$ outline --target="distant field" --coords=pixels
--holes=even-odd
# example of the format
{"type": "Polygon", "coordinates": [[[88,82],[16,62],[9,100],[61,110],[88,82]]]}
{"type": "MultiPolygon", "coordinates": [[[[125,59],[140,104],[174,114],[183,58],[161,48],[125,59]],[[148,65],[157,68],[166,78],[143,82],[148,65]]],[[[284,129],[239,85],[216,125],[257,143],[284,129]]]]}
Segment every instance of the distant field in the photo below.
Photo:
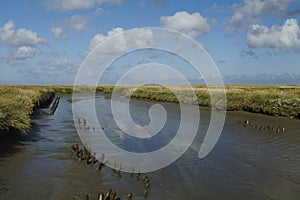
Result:
{"type": "MultiPolygon", "coordinates": [[[[231,111],[236,110],[259,113],[276,116],[285,116],[300,119],[300,85],[295,85],[231,85],[226,86],[227,106],[227,110],[231,111]]],[[[47,85],[27,86],[19,85],[15,86],[5,85],[0,85],[0,135],[15,130],[23,134],[30,128],[30,115],[32,114],[35,104],[41,95],[47,92],[52,91],[58,94],[71,94],[73,90],[73,85],[47,85]]],[[[131,96],[138,99],[144,99],[157,101],[178,102],[178,100],[171,90],[161,86],[150,85],[141,87],[134,91],[131,96]]],[[[208,107],[211,106],[210,97],[207,89],[205,86],[195,85],[193,88],[196,94],[196,99],[186,90],[186,86],[169,86],[176,90],[183,99],[185,103],[196,103],[202,106],[208,107]]],[[[118,94],[126,96],[130,96],[130,90],[133,90],[134,86],[125,86],[118,89],[118,94]]],[[[99,85],[96,90],[111,94],[115,86],[107,85],[99,85]]],[[[83,91],[89,90],[90,86],[84,86],[83,91]]]]}

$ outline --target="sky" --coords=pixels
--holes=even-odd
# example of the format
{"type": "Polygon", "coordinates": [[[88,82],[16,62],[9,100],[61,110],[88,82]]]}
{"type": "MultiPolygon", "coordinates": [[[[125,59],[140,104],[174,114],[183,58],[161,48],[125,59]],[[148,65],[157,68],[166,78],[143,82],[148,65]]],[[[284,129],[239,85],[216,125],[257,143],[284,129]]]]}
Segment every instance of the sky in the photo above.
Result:
{"type": "MultiPolygon", "coordinates": [[[[145,28],[144,31],[139,31],[135,41],[138,46],[153,36],[150,27],[155,27],[171,29],[186,35],[202,45],[219,70],[225,83],[240,84],[300,84],[300,0],[278,0],[206,1],[192,0],[186,1],[170,0],[15,0],[1,1],[0,12],[0,84],[73,84],[77,73],[85,58],[98,44],[104,41],[109,37],[138,28],[145,28]]],[[[184,67],[186,63],[165,52],[157,57],[150,49],[130,54],[127,58],[121,58],[111,64],[111,74],[119,74],[136,65],[153,61],[171,65],[180,65],[184,67]]],[[[120,44],[131,45],[129,40],[119,40],[115,47],[107,47],[111,51],[121,51],[120,44]]],[[[106,82],[110,83],[111,76],[107,73],[106,82]]],[[[189,75],[191,79],[196,80],[197,76],[189,75]]]]}

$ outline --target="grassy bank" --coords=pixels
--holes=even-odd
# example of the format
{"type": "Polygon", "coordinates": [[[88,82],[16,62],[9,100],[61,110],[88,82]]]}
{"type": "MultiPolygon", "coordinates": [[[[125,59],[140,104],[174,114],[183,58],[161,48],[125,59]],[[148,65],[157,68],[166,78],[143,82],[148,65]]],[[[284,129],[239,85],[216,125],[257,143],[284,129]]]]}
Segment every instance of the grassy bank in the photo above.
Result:
{"type": "Polygon", "coordinates": [[[4,134],[9,133],[14,130],[16,130],[24,135],[30,126],[30,116],[33,110],[34,104],[38,99],[43,92],[43,90],[35,89],[31,89],[13,86],[0,86],[0,135],[4,134]]]}
{"type": "MultiPolygon", "coordinates": [[[[0,136],[7,135],[14,133],[19,133],[25,135],[30,127],[30,117],[33,111],[33,109],[38,103],[39,98],[44,94],[48,92],[53,92],[56,94],[71,94],[73,90],[73,85],[0,85],[0,136]]],[[[85,86],[81,89],[86,90],[90,88],[85,86]]]]}
{"type": "Polygon", "coordinates": [[[39,85],[34,86],[18,85],[0,85],[0,136],[9,134],[14,132],[22,134],[26,134],[27,131],[30,127],[30,121],[31,121],[30,117],[33,111],[34,106],[37,104],[39,98],[44,94],[51,91],[57,93],[72,93],[73,86],[57,86],[49,85],[45,86],[39,85]]]}
{"type": "MultiPolygon", "coordinates": [[[[295,85],[285,86],[275,85],[271,86],[267,85],[250,86],[240,85],[233,85],[229,86],[226,86],[227,106],[227,110],[231,111],[235,110],[259,113],[276,116],[285,116],[300,119],[300,85],[295,85]]],[[[37,101],[42,94],[52,91],[58,94],[71,94],[73,90],[73,85],[44,85],[28,86],[20,85],[16,86],[0,85],[0,136],[13,130],[16,130],[24,135],[30,126],[30,116],[37,101]]],[[[178,102],[178,100],[171,90],[161,86],[154,86],[143,86],[134,91],[131,96],[138,99],[144,99],[157,101],[178,102]]],[[[185,86],[172,86],[183,99],[184,103],[196,103],[202,106],[208,107],[211,106],[210,97],[206,87],[197,85],[192,87],[196,94],[196,99],[187,91],[185,86]]],[[[124,86],[118,89],[118,94],[129,97],[134,87],[132,86],[124,86]]],[[[96,90],[111,94],[115,86],[107,85],[99,85],[96,90]]],[[[86,86],[80,88],[84,91],[91,89],[90,87],[86,86]]]]}
{"type": "MultiPolygon", "coordinates": [[[[300,86],[298,85],[246,85],[226,85],[227,109],[229,111],[244,111],[256,113],[260,113],[275,116],[285,116],[300,119],[300,86]]],[[[133,92],[132,97],[139,99],[145,99],[158,101],[179,102],[176,97],[168,88],[159,86],[142,86],[133,92]]],[[[196,94],[196,99],[186,91],[186,86],[171,86],[182,98],[185,103],[193,103],[197,102],[200,106],[211,107],[210,97],[207,88],[203,86],[196,85],[192,87],[196,94]]],[[[125,86],[117,89],[120,95],[129,96],[130,92],[133,88],[133,86],[125,86]]],[[[112,92],[114,88],[113,86],[98,86],[98,90],[108,93],[112,92]]]]}

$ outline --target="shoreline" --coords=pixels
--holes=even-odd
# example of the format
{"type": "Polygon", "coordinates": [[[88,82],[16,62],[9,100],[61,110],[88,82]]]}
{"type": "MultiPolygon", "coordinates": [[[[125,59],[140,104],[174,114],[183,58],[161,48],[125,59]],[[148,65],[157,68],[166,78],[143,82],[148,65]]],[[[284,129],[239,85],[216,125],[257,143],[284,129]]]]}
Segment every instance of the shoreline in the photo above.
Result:
{"type": "MultiPolygon", "coordinates": [[[[226,85],[227,106],[225,111],[242,111],[250,113],[256,113],[265,115],[286,117],[300,119],[300,85],[226,85]]],[[[46,97],[43,95],[52,93],[52,99],[54,94],[72,94],[73,90],[73,85],[0,85],[0,136],[17,134],[26,135],[30,127],[31,116],[39,106],[47,108],[53,99],[49,100],[50,96],[46,97]]],[[[178,103],[178,100],[171,90],[163,86],[147,85],[140,87],[132,93],[136,86],[120,86],[116,91],[118,95],[144,100],[178,103]]],[[[187,86],[172,85],[171,88],[175,88],[184,99],[184,103],[190,104],[195,102],[201,107],[211,107],[210,97],[206,86],[202,85],[192,85],[195,92],[197,99],[190,97],[184,88],[187,86]]],[[[95,89],[106,94],[111,94],[115,87],[112,85],[99,85],[97,86],[80,86],[78,91],[89,91],[95,89]]]]}
{"type": "MultiPolygon", "coordinates": [[[[226,111],[241,111],[250,113],[254,113],[272,116],[279,116],[291,118],[300,119],[300,85],[226,85],[225,87],[227,100],[226,111]]],[[[123,86],[117,89],[118,95],[129,97],[141,100],[146,100],[178,103],[176,96],[168,89],[161,86],[144,86],[138,89],[130,95],[129,95],[134,86],[123,86]]],[[[193,88],[196,94],[197,99],[192,98],[187,94],[184,93],[184,86],[171,86],[178,90],[181,96],[187,104],[193,104],[195,103],[201,107],[211,107],[210,97],[207,88],[203,86],[194,85],[193,88]]],[[[110,95],[114,89],[114,86],[98,86],[97,90],[110,95]]]]}
{"type": "Polygon", "coordinates": [[[15,86],[6,87],[0,86],[0,138],[21,138],[27,135],[29,129],[31,125],[31,119],[32,115],[36,113],[38,108],[47,108],[52,102],[56,93],[48,90],[34,89],[36,90],[31,89],[19,88],[15,86]]]}

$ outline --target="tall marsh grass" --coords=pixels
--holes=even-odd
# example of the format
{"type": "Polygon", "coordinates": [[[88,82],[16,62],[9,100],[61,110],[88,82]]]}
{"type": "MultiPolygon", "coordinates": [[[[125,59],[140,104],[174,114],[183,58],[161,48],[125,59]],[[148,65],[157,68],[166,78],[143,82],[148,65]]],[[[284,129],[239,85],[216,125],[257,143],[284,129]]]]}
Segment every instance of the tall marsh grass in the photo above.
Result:
{"type": "MultiPolygon", "coordinates": [[[[225,88],[227,100],[227,111],[235,111],[235,110],[266,114],[276,116],[285,116],[293,118],[300,118],[300,85],[227,85],[225,88]]],[[[117,93],[124,96],[157,101],[165,101],[178,103],[178,100],[176,96],[171,90],[166,87],[153,85],[146,85],[141,87],[131,86],[126,86],[118,87],[117,93]]],[[[193,104],[197,104],[201,106],[210,107],[211,105],[210,95],[206,86],[200,85],[194,85],[193,89],[196,95],[196,99],[187,90],[187,86],[178,86],[174,85],[170,86],[182,98],[184,103],[193,104]]],[[[98,86],[98,90],[102,91],[106,93],[110,93],[114,90],[114,86],[110,85],[111,86],[98,86]]]]}
{"type": "MultiPolygon", "coordinates": [[[[8,134],[14,131],[25,135],[30,127],[30,117],[36,104],[41,96],[47,92],[53,92],[57,94],[71,94],[73,90],[73,85],[0,85],[0,136],[8,134]]],[[[88,86],[83,86],[79,88],[81,91],[85,91],[89,90],[94,87],[88,86]]]]}
{"type": "MultiPolygon", "coordinates": [[[[231,111],[238,110],[277,116],[285,116],[300,119],[300,85],[226,85],[227,106],[227,110],[231,111]]],[[[32,85],[28,86],[20,85],[16,86],[8,85],[0,85],[0,136],[13,130],[16,130],[24,135],[30,126],[30,116],[37,101],[42,94],[52,91],[58,94],[71,94],[73,90],[73,85],[32,85]]],[[[180,96],[184,103],[210,107],[211,103],[210,96],[207,87],[202,85],[194,85],[193,87],[196,97],[187,90],[187,86],[171,85],[173,86],[167,86],[176,91],[176,95],[167,87],[154,85],[147,85],[140,87],[129,85],[118,87],[116,93],[123,96],[157,101],[173,102],[178,103],[178,99],[175,95],[180,96]]],[[[97,90],[107,93],[111,93],[114,89],[114,85],[98,85],[97,90]]],[[[82,86],[77,89],[83,92],[96,88],[95,86],[82,86]]]]}
{"type": "Polygon", "coordinates": [[[32,114],[35,101],[38,99],[42,92],[38,90],[28,89],[19,88],[14,86],[8,87],[10,86],[0,86],[0,135],[12,131],[13,129],[23,134],[25,134],[30,126],[30,115],[32,114]]]}

